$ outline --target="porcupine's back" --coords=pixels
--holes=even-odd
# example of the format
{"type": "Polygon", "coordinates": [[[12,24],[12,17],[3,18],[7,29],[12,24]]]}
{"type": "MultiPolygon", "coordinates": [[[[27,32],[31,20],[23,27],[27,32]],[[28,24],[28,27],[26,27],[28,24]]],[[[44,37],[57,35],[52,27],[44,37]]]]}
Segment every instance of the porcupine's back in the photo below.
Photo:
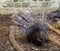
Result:
{"type": "Polygon", "coordinates": [[[24,12],[21,12],[14,14],[12,20],[19,28],[22,33],[24,34],[28,34],[30,32],[28,31],[32,31],[28,28],[30,27],[36,23],[37,22],[36,19],[35,19],[29,14],[24,12]]]}

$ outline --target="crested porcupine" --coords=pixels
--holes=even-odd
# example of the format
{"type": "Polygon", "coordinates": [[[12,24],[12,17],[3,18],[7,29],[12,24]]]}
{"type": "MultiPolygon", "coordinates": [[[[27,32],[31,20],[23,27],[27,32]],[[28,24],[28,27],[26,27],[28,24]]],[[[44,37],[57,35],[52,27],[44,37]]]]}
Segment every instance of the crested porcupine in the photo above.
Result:
{"type": "MultiPolygon", "coordinates": [[[[52,14],[48,14],[48,16],[43,17],[39,19],[35,18],[29,13],[24,12],[20,11],[19,13],[14,14],[12,20],[19,28],[23,35],[27,37],[28,41],[35,43],[36,45],[40,45],[48,40],[47,31],[47,27],[49,26],[44,23],[47,22],[49,23],[49,19],[51,22],[53,18],[57,18],[53,15],[57,15],[55,13],[57,12],[52,12],[52,14]]],[[[38,14],[38,13],[37,12],[37,14],[38,14]]]]}

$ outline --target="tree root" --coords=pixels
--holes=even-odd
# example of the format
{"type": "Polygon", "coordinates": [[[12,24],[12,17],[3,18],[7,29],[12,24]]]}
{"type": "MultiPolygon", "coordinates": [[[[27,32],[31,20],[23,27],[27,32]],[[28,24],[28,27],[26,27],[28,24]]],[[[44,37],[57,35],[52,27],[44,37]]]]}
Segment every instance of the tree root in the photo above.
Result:
{"type": "Polygon", "coordinates": [[[15,39],[14,35],[15,33],[14,34],[15,30],[15,26],[10,26],[10,36],[9,34],[10,41],[14,47],[17,51],[24,51],[18,44],[15,39]]]}

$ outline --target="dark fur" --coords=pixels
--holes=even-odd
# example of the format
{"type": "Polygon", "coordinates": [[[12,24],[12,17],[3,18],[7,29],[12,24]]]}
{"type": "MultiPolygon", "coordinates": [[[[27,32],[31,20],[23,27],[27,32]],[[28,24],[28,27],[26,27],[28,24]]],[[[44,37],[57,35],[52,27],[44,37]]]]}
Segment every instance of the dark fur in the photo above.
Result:
{"type": "Polygon", "coordinates": [[[49,18],[52,19],[56,18],[60,18],[60,10],[55,10],[57,11],[54,11],[49,14],[48,15],[49,18]]]}

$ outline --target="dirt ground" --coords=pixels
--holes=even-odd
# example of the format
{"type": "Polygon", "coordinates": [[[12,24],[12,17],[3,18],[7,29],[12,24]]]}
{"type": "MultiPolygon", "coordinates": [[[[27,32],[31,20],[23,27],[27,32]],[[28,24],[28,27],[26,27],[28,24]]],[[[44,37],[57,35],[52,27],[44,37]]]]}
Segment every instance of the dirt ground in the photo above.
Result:
{"type": "MultiPolygon", "coordinates": [[[[11,20],[11,16],[13,15],[0,15],[0,51],[17,51],[13,46],[10,41],[9,38],[9,27],[12,25],[14,25],[13,21],[12,23],[11,20]]],[[[45,43],[45,45],[38,47],[32,44],[33,43],[28,43],[25,39],[21,39],[16,37],[16,39],[19,45],[23,47],[22,48],[26,51],[60,51],[60,47],[53,43],[49,41],[48,43],[45,43]]]]}

